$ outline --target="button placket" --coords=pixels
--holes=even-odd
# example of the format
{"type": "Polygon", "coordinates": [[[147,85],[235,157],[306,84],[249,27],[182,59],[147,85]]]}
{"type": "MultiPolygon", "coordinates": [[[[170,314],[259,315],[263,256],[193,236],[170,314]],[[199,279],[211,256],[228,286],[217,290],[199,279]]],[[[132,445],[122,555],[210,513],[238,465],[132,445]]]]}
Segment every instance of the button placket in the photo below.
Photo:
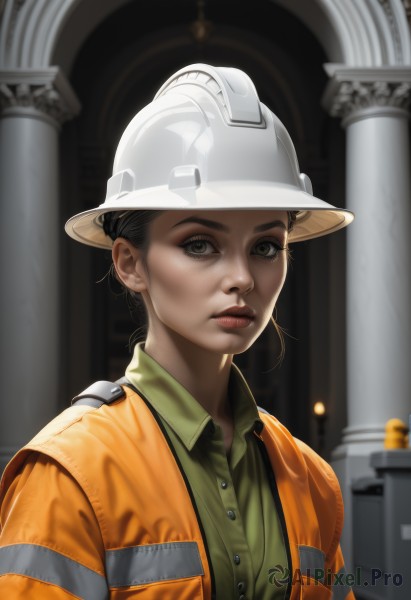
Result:
{"type": "MultiPolygon", "coordinates": [[[[216,483],[221,501],[221,505],[225,512],[226,517],[224,526],[221,533],[225,541],[227,551],[231,553],[231,562],[233,569],[233,573],[235,584],[235,597],[239,599],[242,596],[241,600],[246,600],[244,594],[246,587],[245,582],[253,581],[254,574],[252,568],[251,558],[249,554],[249,550],[245,535],[244,525],[242,521],[229,463],[225,449],[221,430],[217,425],[215,434],[209,447],[211,451],[210,456],[216,478],[216,483]],[[242,583],[241,589],[238,587],[238,582],[242,583]]],[[[250,592],[252,591],[253,586],[251,585],[250,592]]]]}

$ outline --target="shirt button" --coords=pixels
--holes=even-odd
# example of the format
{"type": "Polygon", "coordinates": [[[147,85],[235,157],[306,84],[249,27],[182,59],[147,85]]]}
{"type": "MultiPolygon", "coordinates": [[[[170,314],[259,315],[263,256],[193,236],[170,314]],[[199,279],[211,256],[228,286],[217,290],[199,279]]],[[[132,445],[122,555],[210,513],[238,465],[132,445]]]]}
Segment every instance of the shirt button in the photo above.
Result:
{"type": "Polygon", "coordinates": [[[227,513],[227,515],[230,520],[234,520],[236,519],[236,515],[234,511],[232,510],[228,510],[227,513]]]}
{"type": "Polygon", "coordinates": [[[245,592],[246,588],[245,582],[241,581],[237,584],[237,586],[240,593],[245,592]]]}
{"type": "Polygon", "coordinates": [[[224,479],[220,484],[222,489],[227,489],[228,485],[228,484],[224,479]]]}
{"type": "Polygon", "coordinates": [[[240,556],[237,554],[235,554],[233,559],[235,564],[238,565],[239,565],[241,561],[240,560],[240,556]]]}
{"type": "Polygon", "coordinates": [[[246,600],[246,596],[243,594],[242,593],[239,597],[239,600],[246,600]]]}

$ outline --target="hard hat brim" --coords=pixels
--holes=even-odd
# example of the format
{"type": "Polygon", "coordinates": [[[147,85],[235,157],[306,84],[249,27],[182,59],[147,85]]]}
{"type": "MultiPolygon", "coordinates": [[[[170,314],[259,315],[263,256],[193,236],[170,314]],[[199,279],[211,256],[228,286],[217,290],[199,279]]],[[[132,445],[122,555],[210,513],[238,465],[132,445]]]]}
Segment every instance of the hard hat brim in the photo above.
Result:
{"type": "Polygon", "coordinates": [[[185,210],[189,211],[208,210],[258,210],[297,211],[297,217],[289,237],[289,243],[302,241],[329,234],[345,227],[353,221],[354,217],[353,213],[344,209],[339,209],[303,191],[291,186],[261,182],[238,181],[234,182],[219,182],[204,184],[197,188],[179,189],[170,190],[168,186],[164,186],[140,190],[111,198],[98,207],[78,214],[70,218],[65,225],[65,231],[71,237],[81,243],[103,249],[111,249],[113,240],[103,231],[103,214],[110,212],[124,212],[132,210],[185,210]]]}

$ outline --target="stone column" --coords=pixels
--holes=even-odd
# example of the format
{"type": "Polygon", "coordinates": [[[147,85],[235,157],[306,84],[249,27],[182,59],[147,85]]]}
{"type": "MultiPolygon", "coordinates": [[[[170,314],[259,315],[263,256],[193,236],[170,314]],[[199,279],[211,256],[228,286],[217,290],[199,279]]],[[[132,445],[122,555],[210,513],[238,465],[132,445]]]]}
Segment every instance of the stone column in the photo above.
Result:
{"type": "Polygon", "coordinates": [[[18,448],[56,414],[59,374],[59,348],[63,341],[59,337],[59,326],[62,316],[59,312],[59,275],[61,268],[59,257],[59,242],[61,231],[59,216],[59,159],[58,136],[60,124],[78,112],[80,106],[68,83],[56,67],[38,71],[28,70],[0,71],[0,246],[1,268],[0,317],[1,370],[0,419],[0,471],[18,448]]]}
{"type": "Polygon", "coordinates": [[[355,213],[356,219],[347,232],[347,426],[343,432],[342,444],[333,452],[332,464],[340,479],[346,508],[346,520],[342,543],[347,567],[352,569],[352,503],[351,484],[354,479],[373,474],[369,466],[370,453],[383,447],[384,427],[388,418],[397,417],[407,422],[411,407],[411,229],[410,164],[408,130],[408,104],[411,85],[411,69],[401,68],[349,69],[330,64],[327,69],[331,78],[324,96],[324,104],[332,116],[340,117],[346,130],[346,207],[355,213]]]}

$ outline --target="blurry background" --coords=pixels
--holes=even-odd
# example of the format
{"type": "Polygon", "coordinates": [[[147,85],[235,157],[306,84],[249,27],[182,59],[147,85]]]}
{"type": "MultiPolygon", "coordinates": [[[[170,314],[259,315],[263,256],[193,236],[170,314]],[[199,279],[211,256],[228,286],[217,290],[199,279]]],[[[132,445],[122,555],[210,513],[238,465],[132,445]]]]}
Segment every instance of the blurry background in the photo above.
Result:
{"type": "MultiPolygon", "coordinates": [[[[63,234],[66,218],[103,202],[115,150],[122,132],[135,113],[151,100],[162,83],[179,68],[195,61],[244,69],[254,81],[260,97],[284,122],[294,142],[302,171],[310,176],[317,197],[354,211],[358,217],[349,230],[293,246],[288,280],[277,307],[277,320],[286,332],[286,355],[278,367],[279,343],[273,328],[268,329],[251,351],[236,358],[255,393],[257,401],[332,462],[342,484],[350,524],[350,482],[354,476],[369,474],[369,452],[382,447],[385,421],[391,417],[406,419],[411,410],[411,275],[408,113],[411,73],[410,6],[408,0],[147,0],[3,0],[0,4],[0,175],[1,331],[0,470],[18,448],[93,380],[121,377],[130,357],[129,339],[140,324],[133,321],[118,287],[106,277],[110,264],[110,253],[79,245],[63,234]],[[313,407],[318,400],[324,404],[325,416],[315,417],[313,407]]],[[[344,541],[349,565],[352,540],[348,532],[344,541]]]]}

